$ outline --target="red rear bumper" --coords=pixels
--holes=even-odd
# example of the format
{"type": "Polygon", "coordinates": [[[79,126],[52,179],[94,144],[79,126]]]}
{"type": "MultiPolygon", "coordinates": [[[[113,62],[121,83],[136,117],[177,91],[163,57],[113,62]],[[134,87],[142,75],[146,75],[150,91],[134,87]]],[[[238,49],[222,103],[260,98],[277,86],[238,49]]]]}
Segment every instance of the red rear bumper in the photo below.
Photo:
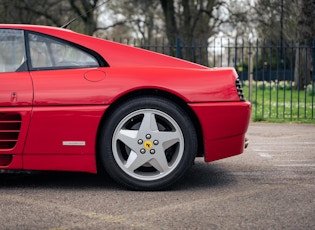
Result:
{"type": "Polygon", "coordinates": [[[239,154],[243,152],[246,144],[245,139],[245,135],[249,126],[251,110],[251,104],[248,102],[217,102],[213,103],[205,103],[189,104],[194,111],[199,119],[202,129],[204,148],[204,157],[206,162],[212,161],[225,158],[239,154]]]}

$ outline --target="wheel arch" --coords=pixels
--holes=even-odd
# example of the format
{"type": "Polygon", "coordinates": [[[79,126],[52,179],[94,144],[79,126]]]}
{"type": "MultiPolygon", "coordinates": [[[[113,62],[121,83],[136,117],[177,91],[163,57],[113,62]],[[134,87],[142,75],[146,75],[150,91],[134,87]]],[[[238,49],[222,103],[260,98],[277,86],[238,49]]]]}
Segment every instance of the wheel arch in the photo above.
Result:
{"type": "Polygon", "coordinates": [[[199,120],[194,112],[185,101],[181,98],[169,92],[157,89],[142,89],[140,90],[132,91],[122,96],[117,99],[108,107],[101,120],[99,127],[98,126],[96,149],[96,153],[98,168],[98,172],[100,169],[100,161],[99,157],[100,153],[99,147],[100,139],[100,129],[114,110],[120,106],[124,101],[140,96],[155,96],[164,98],[170,100],[174,102],[184,109],[192,121],[196,131],[198,144],[197,157],[203,156],[204,147],[203,143],[203,139],[202,130],[199,120]]]}

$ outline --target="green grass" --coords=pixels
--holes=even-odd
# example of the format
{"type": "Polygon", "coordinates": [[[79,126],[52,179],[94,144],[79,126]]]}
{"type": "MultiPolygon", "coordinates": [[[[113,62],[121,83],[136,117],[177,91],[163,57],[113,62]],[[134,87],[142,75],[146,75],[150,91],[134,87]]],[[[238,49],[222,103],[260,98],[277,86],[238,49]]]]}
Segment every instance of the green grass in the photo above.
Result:
{"type": "Polygon", "coordinates": [[[243,82],[243,87],[245,98],[252,103],[252,121],[282,122],[288,122],[315,123],[315,114],[314,110],[315,106],[315,90],[313,85],[309,85],[305,90],[293,90],[293,83],[289,82],[270,83],[268,82],[253,82],[251,95],[250,96],[248,82],[243,82]]]}

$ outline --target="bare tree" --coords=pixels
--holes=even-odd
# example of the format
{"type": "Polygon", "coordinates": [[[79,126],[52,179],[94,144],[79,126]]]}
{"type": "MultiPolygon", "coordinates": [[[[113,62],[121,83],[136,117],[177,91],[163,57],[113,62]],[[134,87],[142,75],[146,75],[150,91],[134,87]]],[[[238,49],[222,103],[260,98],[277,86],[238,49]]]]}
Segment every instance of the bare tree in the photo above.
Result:
{"type": "MultiPolygon", "coordinates": [[[[216,34],[223,29],[223,25],[227,26],[231,19],[236,23],[224,28],[230,30],[234,30],[237,23],[240,29],[245,27],[241,25],[241,19],[247,19],[245,15],[249,12],[244,7],[237,10],[228,8],[227,2],[222,0],[156,0],[123,0],[119,1],[111,1],[109,5],[113,15],[111,19],[114,23],[118,25],[110,30],[112,36],[120,37],[121,35],[126,36],[138,37],[149,41],[153,38],[162,37],[167,37],[171,55],[175,55],[193,61],[197,60],[206,65],[208,64],[207,52],[206,48],[200,51],[199,47],[207,45],[208,39],[216,34]],[[233,13],[234,17],[230,17],[233,13]]],[[[108,33],[102,36],[110,36],[108,33]]]]}
{"type": "Polygon", "coordinates": [[[0,19],[3,23],[20,23],[33,24],[48,25],[60,27],[66,22],[74,18],[78,17],[77,21],[71,25],[73,29],[79,32],[91,35],[97,30],[97,16],[94,9],[102,0],[44,0],[46,1],[38,0],[3,0],[0,9],[1,14],[0,19]]]}
{"type": "Polygon", "coordinates": [[[81,25],[82,26],[76,29],[78,31],[81,27],[83,31],[79,31],[81,32],[92,36],[97,29],[97,17],[94,13],[94,9],[99,5],[100,0],[68,0],[72,10],[74,11],[76,16],[79,16],[79,21],[81,25]]]}
{"type": "Polygon", "coordinates": [[[70,8],[66,1],[54,0],[41,1],[39,0],[12,0],[14,1],[6,0],[2,0],[2,4],[0,8],[5,11],[5,15],[3,15],[0,19],[6,23],[15,23],[38,24],[58,26],[61,26],[64,21],[67,17],[67,14],[69,14],[70,8]]]}
{"type": "Polygon", "coordinates": [[[311,82],[311,78],[313,69],[313,64],[312,66],[314,56],[313,55],[313,39],[315,39],[315,24],[314,20],[315,16],[315,0],[297,0],[296,2],[300,7],[299,16],[298,16],[296,33],[297,43],[298,48],[296,49],[295,68],[295,75],[294,73],[295,81],[295,89],[303,89],[311,82]]]}
{"type": "Polygon", "coordinates": [[[254,10],[256,15],[254,19],[257,25],[256,29],[258,33],[258,37],[261,39],[279,40],[280,38],[288,40],[296,40],[296,33],[298,18],[300,14],[300,8],[301,6],[299,2],[301,0],[258,0],[255,5],[254,10]]]}
{"type": "MultiPolygon", "coordinates": [[[[128,36],[142,39],[146,40],[150,40],[160,34],[161,24],[161,12],[158,0],[122,0],[118,1],[112,1],[108,3],[108,9],[111,11],[103,13],[108,17],[107,24],[101,22],[99,28],[100,33],[105,30],[104,36],[119,37],[128,37],[128,36]]],[[[104,18],[102,14],[100,18],[104,18]]]]}
{"type": "Polygon", "coordinates": [[[226,1],[216,0],[201,0],[197,1],[191,0],[160,0],[164,15],[165,21],[165,30],[170,44],[174,46],[175,38],[179,38],[183,42],[192,47],[191,49],[186,49],[180,50],[180,55],[177,48],[177,57],[178,55],[192,61],[198,59],[201,64],[208,65],[207,50],[203,50],[202,52],[196,52],[195,46],[199,46],[201,42],[206,43],[209,38],[218,32],[221,25],[227,22],[226,14],[223,13],[227,6],[226,1]]]}
{"type": "Polygon", "coordinates": [[[285,46],[287,41],[295,41],[295,62],[290,64],[294,67],[294,83],[295,89],[303,89],[311,82],[312,62],[313,57],[312,52],[312,43],[315,36],[315,24],[313,19],[315,16],[315,0],[257,0],[256,9],[257,30],[261,39],[267,39],[276,42],[280,45],[280,51],[281,59],[286,58],[283,53],[283,46],[285,46]]]}
{"type": "Polygon", "coordinates": [[[191,41],[198,38],[207,39],[211,36],[218,32],[219,26],[228,20],[221,14],[222,12],[222,8],[226,6],[225,1],[215,0],[203,0],[199,1],[189,0],[160,0],[164,15],[165,21],[166,34],[171,41],[174,37],[174,35],[178,37],[185,38],[191,41]]]}

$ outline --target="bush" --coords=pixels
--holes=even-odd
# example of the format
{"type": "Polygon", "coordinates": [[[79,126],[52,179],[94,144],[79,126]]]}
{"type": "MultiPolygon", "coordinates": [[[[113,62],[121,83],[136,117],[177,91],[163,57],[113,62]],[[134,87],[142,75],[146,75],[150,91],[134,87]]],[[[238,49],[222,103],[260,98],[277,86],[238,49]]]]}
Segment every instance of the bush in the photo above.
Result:
{"type": "Polygon", "coordinates": [[[279,81],[278,84],[278,89],[283,90],[281,89],[290,90],[294,87],[294,82],[286,81],[279,81]]]}

